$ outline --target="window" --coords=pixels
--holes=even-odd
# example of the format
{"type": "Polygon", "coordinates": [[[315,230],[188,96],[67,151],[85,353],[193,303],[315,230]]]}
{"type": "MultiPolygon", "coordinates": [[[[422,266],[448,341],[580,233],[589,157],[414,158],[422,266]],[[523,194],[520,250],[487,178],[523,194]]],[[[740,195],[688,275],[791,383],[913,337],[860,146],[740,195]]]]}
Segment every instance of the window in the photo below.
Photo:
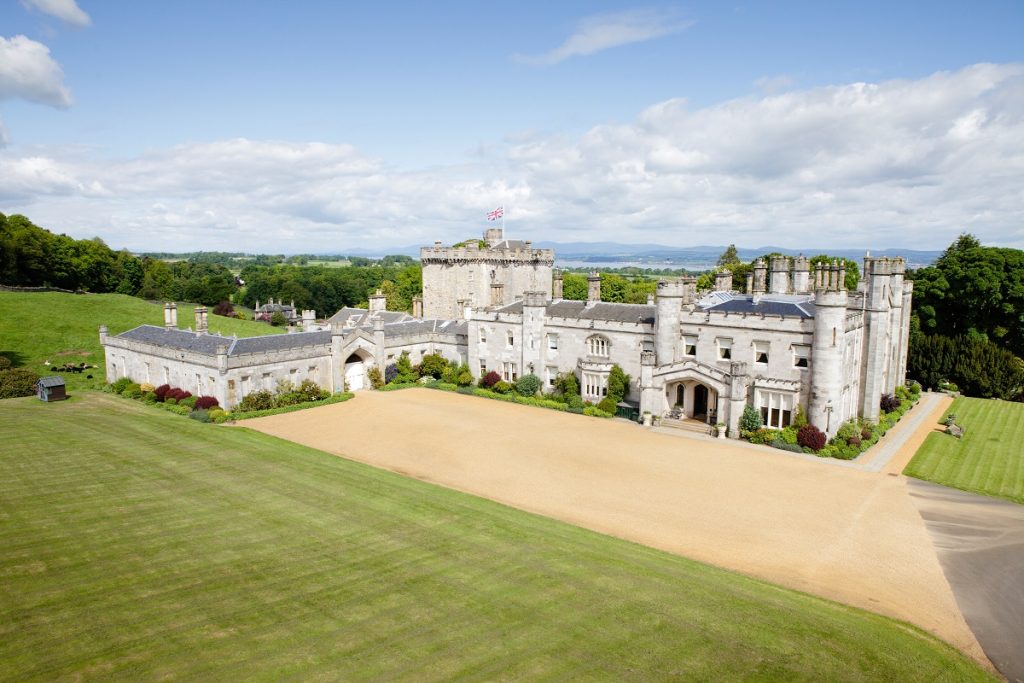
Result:
{"type": "Polygon", "coordinates": [[[479,343],[486,343],[487,339],[487,331],[485,327],[481,326],[479,329],[479,343]]]}
{"type": "Polygon", "coordinates": [[[518,378],[518,370],[516,362],[503,362],[503,380],[510,383],[515,382],[518,378]]]}
{"type": "Polygon", "coordinates": [[[271,391],[275,388],[271,384],[271,373],[263,373],[262,376],[261,390],[271,391]]]}
{"type": "Polygon", "coordinates": [[[591,355],[605,357],[609,356],[610,346],[608,340],[603,337],[597,336],[593,336],[587,339],[588,353],[591,355]]]}
{"type": "Polygon", "coordinates": [[[607,395],[607,374],[591,372],[582,372],[582,394],[585,399],[600,399],[607,395]]]}
{"type": "Polygon", "coordinates": [[[809,347],[805,345],[793,345],[793,363],[794,367],[803,368],[807,368],[809,365],[809,347]]]}
{"type": "Polygon", "coordinates": [[[793,406],[793,394],[761,390],[756,391],[757,406],[760,412],[765,427],[780,429],[787,427],[791,423],[793,406]]]}
{"type": "Polygon", "coordinates": [[[558,350],[558,335],[554,334],[547,334],[547,348],[550,350],[558,350]]]}
{"type": "Polygon", "coordinates": [[[767,365],[769,357],[769,342],[754,342],[754,361],[756,364],[767,365]]]}
{"type": "Polygon", "coordinates": [[[558,371],[557,367],[551,366],[546,366],[546,384],[548,388],[554,388],[556,378],[558,374],[558,371]]]}
{"type": "Polygon", "coordinates": [[[506,343],[507,347],[514,347],[514,334],[512,331],[508,331],[506,335],[506,343]]]}
{"type": "Polygon", "coordinates": [[[718,354],[719,359],[731,359],[732,340],[727,338],[717,338],[718,354]]]}
{"type": "Polygon", "coordinates": [[[479,362],[479,366],[480,378],[484,377],[488,373],[487,364],[486,360],[482,359],[479,362]]]}
{"type": "Polygon", "coordinates": [[[688,335],[683,337],[683,344],[684,350],[683,355],[686,356],[695,357],[697,349],[697,337],[695,336],[688,335]]]}

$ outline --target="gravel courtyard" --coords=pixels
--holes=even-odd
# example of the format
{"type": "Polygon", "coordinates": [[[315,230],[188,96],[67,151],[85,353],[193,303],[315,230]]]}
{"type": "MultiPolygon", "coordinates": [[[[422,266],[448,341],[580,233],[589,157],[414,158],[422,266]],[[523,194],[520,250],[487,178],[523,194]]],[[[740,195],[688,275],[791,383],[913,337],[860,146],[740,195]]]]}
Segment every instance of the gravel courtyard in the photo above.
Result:
{"type": "MultiPolygon", "coordinates": [[[[912,501],[905,478],[897,475],[914,449],[904,449],[879,473],[731,442],[656,432],[622,421],[602,420],[438,391],[416,389],[393,392],[360,392],[353,401],[247,421],[244,426],[355,460],[761,578],[779,584],[905,620],[926,629],[983,663],[988,661],[963,618],[940,565],[926,526],[912,501]]],[[[905,418],[887,438],[912,427],[905,418]]]]}

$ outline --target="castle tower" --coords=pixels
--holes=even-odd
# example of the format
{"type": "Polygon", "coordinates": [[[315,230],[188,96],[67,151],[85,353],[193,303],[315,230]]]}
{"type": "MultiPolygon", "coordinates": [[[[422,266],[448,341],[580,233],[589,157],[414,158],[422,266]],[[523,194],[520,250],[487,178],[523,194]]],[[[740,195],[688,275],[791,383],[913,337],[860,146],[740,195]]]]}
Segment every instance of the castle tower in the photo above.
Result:
{"type": "Polygon", "coordinates": [[[873,420],[879,417],[881,396],[894,390],[898,370],[896,357],[905,355],[905,346],[902,354],[899,349],[902,333],[902,292],[904,265],[902,259],[894,259],[865,256],[863,277],[865,296],[864,306],[865,328],[861,382],[860,412],[862,417],[873,420]]]}
{"type": "Polygon", "coordinates": [[[770,262],[770,292],[774,294],[787,294],[790,290],[789,263],[788,257],[781,256],[779,257],[773,257],[770,262]]]}
{"type": "Polygon", "coordinates": [[[680,336],[680,329],[681,309],[684,298],[685,285],[681,282],[663,281],[658,281],[657,288],[655,332],[655,347],[656,361],[658,365],[667,365],[675,361],[676,349],[680,336]]]}
{"type": "Polygon", "coordinates": [[[426,318],[447,319],[458,319],[463,317],[466,308],[496,305],[496,292],[492,292],[492,285],[501,285],[500,304],[522,297],[526,291],[539,291],[552,292],[552,271],[554,263],[554,251],[549,249],[535,249],[530,242],[504,239],[501,228],[490,228],[484,232],[483,246],[478,239],[447,247],[438,242],[431,247],[421,247],[423,314],[426,318]]]}
{"type": "Polygon", "coordinates": [[[759,258],[754,261],[753,268],[753,289],[751,293],[755,295],[765,294],[767,290],[767,269],[763,258],[759,258]]]}
{"type": "Polygon", "coordinates": [[[587,299],[588,303],[593,303],[601,301],[601,279],[599,273],[592,271],[588,277],[588,295],[587,299]]]}
{"type": "Polygon", "coordinates": [[[792,265],[792,274],[791,289],[793,293],[800,294],[805,294],[811,292],[810,279],[810,260],[802,254],[793,258],[792,265]]]}
{"type": "Polygon", "coordinates": [[[724,269],[715,275],[715,283],[714,287],[715,291],[728,292],[732,290],[732,273],[729,269],[724,269]]]}
{"type": "Polygon", "coordinates": [[[838,265],[818,266],[815,275],[815,311],[811,360],[810,395],[808,410],[808,421],[830,436],[834,436],[841,423],[843,372],[843,352],[845,340],[845,320],[848,298],[838,265]]]}

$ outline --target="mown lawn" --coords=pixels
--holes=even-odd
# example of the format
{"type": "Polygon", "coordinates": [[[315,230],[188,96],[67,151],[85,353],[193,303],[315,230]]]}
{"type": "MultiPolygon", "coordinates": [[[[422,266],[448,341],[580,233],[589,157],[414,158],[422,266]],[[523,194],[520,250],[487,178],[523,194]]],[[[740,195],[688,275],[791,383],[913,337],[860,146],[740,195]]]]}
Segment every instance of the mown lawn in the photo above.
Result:
{"type": "Polygon", "coordinates": [[[903,472],[909,476],[964,490],[1024,503],[1024,404],[986,399],[958,397],[949,411],[956,414],[958,423],[966,428],[962,440],[942,433],[930,434],[903,472]]]}
{"type": "MultiPolygon", "coordinates": [[[[107,325],[111,334],[118,334],[143,324],[163,325],[163,306],[133,297],[117,294],[97,294],[79,295],[54,292],[30,293],[0,292],[0,355],[10,356],[15,365],[25,367],[43,376],[55,373],[51,366],[84,363],[100,366],[85,373],[61,373],[66,380],[69,391],[101,387],[105,381],[104,357],[97,332],[100,325],[107,325]],[[50,368],[43,364],[48,360],[51,364],[50,368]]],[[[251,336],[279,333],[283,330],[261,323],[231,319],[211,314],[208,318],[210,331],[226,335],[251,336]]],[[[194,304],[178,303],[178,323],[181,328],[194,327],[194,304]]]]}
{"type": "Polygon", "coordinates": [[[0,401],[0,657],[0,680],[102,679],[297,680],[603,679],[608,680],[984,680],[988,674],[947,645],[906,624],[348,461],[240,428],[205,425],[106,394],[85,391],[66,403],[44,404],[32,398],[0,401]]]}

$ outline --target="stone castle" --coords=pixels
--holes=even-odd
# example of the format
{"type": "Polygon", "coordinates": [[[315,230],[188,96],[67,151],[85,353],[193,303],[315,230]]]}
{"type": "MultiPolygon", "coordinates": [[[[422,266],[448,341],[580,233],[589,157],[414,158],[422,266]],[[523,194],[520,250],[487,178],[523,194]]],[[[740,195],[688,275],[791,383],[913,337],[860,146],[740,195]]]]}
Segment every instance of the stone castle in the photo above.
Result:
{"type": "MultiPolygon", "coordinates": [[[[386,311],[382,295],[371,296],[369,309],[344,308],[328,319],[329,329],[253,338],[229,338],[208,334],[205,308],[196,310],[196,331],[178,330],[173,304],[167,306],[164,327],[142,326],[113,337],[101,329],[109,381],[127,376],[136,381],[180,386],[195,394],[216,395],[222,406],[232,407],[251,391],[276,388],[278,381],[311,379],[329,391],[362,390],[371,364],[382,369],[406,351],[415,363],[431,352],[467,364],[478,377],[495,370],[508,382],[530,372],[551,388],[558,373],[576,373],[584,400],[597,403],[606,395],[609,372],[616,363],[632,378],[628,399],[653,416],[672,412],[710,424],[723,424],[734,437],[745,406],[755,406],[769,428],[787,427],[800,405],[812,423],[833,436],[843,422],[854,417],[878,419],[881,395],[891,392],[905,380],[912,283],[905,280],[903,259],[865,257],[862,280],[855,291],[845,289],[845,268],[837,263],[812,267],[805,257],[757,260],[743,293],[732,291],[732,273],[718,273],[713,291],[698,296],[695,277],[657,283],[657,295],[645,304],[601,303],[599,275],[589,277],[588,301],[563,300],[561,277],[553,272],[554,252],[503,238],[501,229],[490,229],[480,243],[422,248],[423,296],[411,315],[386,311]]],[[[304,327],[312,327],[311,312],[304,312],[304,327]]]]}

